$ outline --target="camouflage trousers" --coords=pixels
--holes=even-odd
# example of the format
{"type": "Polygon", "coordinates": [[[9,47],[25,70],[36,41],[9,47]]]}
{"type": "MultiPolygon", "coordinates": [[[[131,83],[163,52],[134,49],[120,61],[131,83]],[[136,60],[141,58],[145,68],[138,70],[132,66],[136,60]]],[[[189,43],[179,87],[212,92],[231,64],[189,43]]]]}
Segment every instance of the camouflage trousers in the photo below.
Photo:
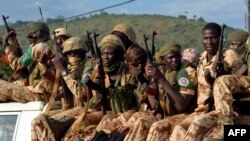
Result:
{"type": "Polygon", "coordinates": [[[36,94],[29,90],[30,89],[26,86],[24,86],[14,83],[15,82],[11,83],[7,81],[1,80],[0,81],[0,101],[8,101],[8,100],[20,102],[25,103],[25,102],[34,101],[35,99],[36,94]]]}
{"type": "Polygon", "coordinates": [[[209,130],[212,127],[217,124],[218,116],[217,112],[215,111],[213,111],[205,114],[201,114],[193,113],[191,114],[175,126],[169,139],[171,141],[198,141],[202,140],[205,135],[209,130]]]}
{"type": "Polygon", "coordinates": [[[103,130],[105,133],[109,134],[114,131],[125,131],[125,129],[129,129],[128,133],[123,133],[125,136],[123,140],[126,141],[134,141],[134,140],[138,141],[142,141],[146,140],[147,135],[150,127],[157,119],[150,113],[146,112],[136,112],[132,110],[130,110],[126,112],[119,115],[112,115],[114,114],[105,115],[104,117],[97,127],[96,130],[99,131],[103,130]]]}
{"type": "Polygon", "coordinates": [[[152,124],[158,120],[152,113],[146,111],[144,112],[137,112],[132,115],[129,119],[127,123],[127,126],[130,127],[128,134],[125,136],[124,141],[135,141],[133,140],[140,141],[145,141],[147,137],[149,130],[152,124]]]}
{"type": "Polygon", "coordinates": [[[168,140],[170,136],[175,125],[182,121],[188,115],[180,114],[179,115],[175,115],[167,117],[152,124],[150,128],[149,133],[148,133],[146,141],[163,141],[168,140]]]}
{"type": "Polygon", "coordinates": [[[50,116],[42,114],[35,118],[32,122],[32,141],[49,141],[68,140],[72,140],[77,136],[78,136],[81,130],[89,125],[96,124],[100,121],[102,116],[101,112],[93,113],[89,113],[80,121],[75,120],[82,114],[85,114],[85,108],[77,107],[65,111],[59,112],[50,116]],[[77,121],[78,127],[77,125],[78,129],[70,130],[72,125],[76,125],[73,123],[77,121]]]}
{"type": "Polygon", "coordinates": [[[235,116],[235,112],[233,110],[233,97],[238,97],[236,98],[245,97],[250,97],[250,78],[249,76],[233,75],[225,75],[220,77],[219,77],[215,80],[213,89],[213,93],[215,105],[215,109],[223,115],[225,115],[233,117],[235,116]]]}
{"type": "Polygon", "coordinates": [[[55,111],[50,111],[49,116],[44,114],[42,114],[33,119],[31,128],[32,134],[31,139],[32,137],[32,141],[53,141],[60,140],[68,129],[75,119],[74,120],[74,115],[77,115],[79,108],[73,108],[75,109],[71,109],[64,111],[59,111],[53,112],[55,111]]]}

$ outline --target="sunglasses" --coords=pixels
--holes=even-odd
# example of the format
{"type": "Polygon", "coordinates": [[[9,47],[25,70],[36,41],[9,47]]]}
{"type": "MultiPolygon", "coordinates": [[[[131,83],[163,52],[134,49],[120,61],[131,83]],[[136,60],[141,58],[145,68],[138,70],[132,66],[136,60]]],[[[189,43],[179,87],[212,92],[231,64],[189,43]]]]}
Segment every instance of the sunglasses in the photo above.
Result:
{"type": "Polygon", "coordinates": [[[135,67],[137,67],[141,64],[142,65],[146,64],[146,60],[133,60],[129,62],[131,63],[130,64],[135,67]]]}

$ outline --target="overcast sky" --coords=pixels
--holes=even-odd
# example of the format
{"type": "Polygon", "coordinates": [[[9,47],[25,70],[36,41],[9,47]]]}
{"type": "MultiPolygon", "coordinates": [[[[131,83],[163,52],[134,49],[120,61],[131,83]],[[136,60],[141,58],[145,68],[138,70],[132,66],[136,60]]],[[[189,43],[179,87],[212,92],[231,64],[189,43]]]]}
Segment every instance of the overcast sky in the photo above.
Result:
{"type": "MultiPolygon", "coordinates": [[[[224,23],[229,26],[236,28],[245,29],[245,15],[247,8],[244,0],[136,0],[121,6],[105,10],[105,12],[112,13],[145,14],[158,14],[174,16],[183,15],[187,15],[188,18],[192,18],[194,15],[198,17],[202,17],[208,22],[216,22],[220,24],[224,23]]],[[[2,15],[10,16],[9,21],[14,22],[17,20],[26,21],[38,20],[40,17],[38,7],[39,6],[43,7],[42,8],[44,18],[54,18],[60,15],[66,18],[94,10],[102,8],[127,1],[129,0],[1,0],[0,11],[2,15]]],[[[3,24],[2,20],[0,20],[0,24],[3,24]]]]}

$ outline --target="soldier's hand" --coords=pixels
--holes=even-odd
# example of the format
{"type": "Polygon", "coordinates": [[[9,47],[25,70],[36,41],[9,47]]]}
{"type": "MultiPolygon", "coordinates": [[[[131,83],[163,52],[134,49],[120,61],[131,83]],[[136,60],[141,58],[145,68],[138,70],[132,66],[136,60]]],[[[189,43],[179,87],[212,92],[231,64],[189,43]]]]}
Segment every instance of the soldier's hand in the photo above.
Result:
{"type": "Polygon", "coordinates": [[[4,47],[10,44],[8,43],[10,42],[8,42],[11,36],[15,36],[16,34],[13,28],[12,30],[11,28],[10,32],[5,32],[3,36],[3,41],[2,39],[4,47]]]}
{"type": "Polygon", "coordinates": [[[57,70],[61,72],[66,71],[66,69],[63,65],[61,61],[61,55],[60,54],[56,54],[52,60],[53,63],[56,69],[57,70]]]}
{"type": "Polygon", "coordinates": [[[149,77],[153,77],[154,79],[158,79],[164,77],[164,76],[160,71],[156,65],[149,63],[147,63],[145,69],[146,75],[149,77]]]}

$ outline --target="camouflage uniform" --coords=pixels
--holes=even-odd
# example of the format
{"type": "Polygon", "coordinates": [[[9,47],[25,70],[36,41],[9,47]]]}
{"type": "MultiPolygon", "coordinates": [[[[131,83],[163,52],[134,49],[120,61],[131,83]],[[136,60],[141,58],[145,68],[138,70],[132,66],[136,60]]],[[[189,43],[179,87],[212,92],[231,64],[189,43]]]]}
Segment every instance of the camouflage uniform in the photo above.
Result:
{"type": "Polygon", "coordinates": [[[28,83],[25,87],[22,80],[19,80],[12,83],[4,81],[5,80],[0,80],[0,101],[4,101],[11,100],[21,102],[35,101],[36,100],[48,101],[49,98],[52,91],[53,82],[44,77],[44,73],[54,73],[54,70],[49,66],[45,66],[42,62],[41,64],[40,60],[44,54],[48,58],[51,54],[51,47],[45,42],[49,40],[49,29],[47,25],[41,22],[35,22],[27,24],[27,32],[28,34],[32,33],[36,34],[38,38],[36,42],[30,45],[27,50],[19,59],[13,51],[15,49],[10,46],[5,47],[5,53],[9,62],[10,67],[14,70],[17,70],[23,67],[28,67],[29,72],[28,79],[28,83]]]}
{"type": "MultiPolygon", "coordinates": [[[[152,124],[152,125],[150,128],[149,133],[147,137],[147,141],[152,141],[156,140],[159,141],[168,139],[170,135],[172,130],[176,124],[180,122],[185,118],[188,117],[184,114],[177,114],[179,115],[174,115],[165,117],[164,119],[156,122],[152,124]]],[[[195,69],[191,67],[186,67],[188,68],[184,68],[179,71],[177,76],[177,80],[179,87],[179,93],[183,94],[183,95],[187,94],[188,95],[194,95],[192,96],[196,97],[196,92],[197,82],[196,71],[195,69]]],[[[195,106],[194,101],[197,99],[193,99],[190,103],[185,111],[186,114],[191,113],[194,109],[196,105],[195,106]]]]}
{"type": "MultiPolygon", "coordinates": [[[[158,130],[159,128],[157,127],[170,126],[164,123],[174,124],[174,120],[170,119],[174,119],[166,117],[165,119],[161,120],[159,120],[163,117],[161,117],[157,114],[156,116],[153,115],[153,111],[148,111],[146,112],[140,113],[140,112],[135,114],[130,118],[128,122],[130,125],[130,129],[124,140],[128,141],[133,140],[138,140],[142,141],[147,139],[147,140],[159,140],[159,136],[164,137],[166,134],[166,132],[162,130],[158,130]],[[167,119],[171,120],[173,122],[165,122],[169,120],[167,119]],[[140,115],[142,116],[138,116],[138,114],[140,115]]],[[[195,91],[197,83],[196,76],[196,70],[190,67],[185,68],[187,69],[181,69],[176,75],[175,71],[167,71],[165,75],[165,76],[175,89],[179,90],[179,93],[184,94],[191,95],[195,95],[195,91]],[[174,78],[178,78],[175,81],[174,78]]],[[[163,110],[167,116],[175,114],[177,111],[170,101],[167,95],[164,90],[160,84],[160,103],[162,107],[164,106],[163,110]]],[[[162,48],[161,49],[158,54],[158,57],[166,55],[169,53],[174,52],[179,52],[178,46],[174,45],[170,44],[172,45],[167,45],[162,48]]],[[[180,116],[175,116],[176,121],[183,119],[186,116],[182,115],[178,115],[180,116]]],[[[194,109],[195,105],[193,106],[187,106],[189,110],[190,110],[194,109]]]]}
{"type": "MultiPolygon", "coordinates": [[[[126,66],[121,60],[117,60],[114,65],[116,67],[106,68],[104,67],[105,76],[104,80],[105,84],[105,86],[108,90],[107,102],[108,102],[107,106],[107,110],[111,110],[113,114],[108,114],[103,117],[101,122],[101,118],[99,118],[99,123],[98,127],[100,130],[104,127],[103,124],[106,124],[107,121],[116,114],[119,114],[127,111],[131,109],[138,109],[137,104],[135,98],[136,100],[134,93],[135,86],[132,85],[134,81],[129,74],[126,66]],[[116,71],[115,76],[116,76],[116,80],[110,81],[109,71],[113,71],[115,70],[116,71]]],[[[100,44],[100,48],[101,52],[107,47],[116,48],[116,53],[121,54],[124,52],[124,47],[120,39],[113,35],[107,35],[101,40],[100,44]]],[[[81,125],[79,129],[74,132],[68,132],[66,136],[68,137],[72,135],[71,139],[75,138],[74,134],[76,134],[79,132],[83,132],[88,129],[87,128],[88,125],[93,124],[97,125],[97,123],[86,122],[83,118],[82,123],[83,121],[87,124],[81,125]]],[[[95,101],[98,100],[98,92],[95,91],[95,93],[93,93],[93,97],[90,102],[90,105],[95,105],[95,101]]],[[[94,75],[98,75],[97,74],[94,69],[93,71],[94,75]]],[[[66,138],[65,138],[65,140],[71,140],[66,138]]],[[[85,136],[81,136],[82,139],[85,136]]],[[[94,78],[97,76],[93,76],[94,78]]],[[[88,113],[87,116],[89,115],[88,113]]]]}
{"type": "MultiPolygon", "coordinates": [[[[74,97],[74,105],[76,108],[69,109],[59,114],[54,115],[49,117],[43,114],[35,118],[32,122],[32,132],[33,130],[32,138],[34,141],[36,140],[40,140],[45,139],[43,135],[48,135],[49,138],[46,140],[56,140],[60,139],[70,126],[78,117],[77,116],[75,117],[71,114],[76,115],[80,113],[78,113],[79,107],[83,107],[85,103],[88,91],[86,88],[80,81],[84,74],[88,73],[90,72],[84,71],[85,67],[85,58],[83,57],[65,57],[67,58],[68,64],[67,69],[69,74],[63,75],[63,79],[64,79],[68,87],[72,93],[74,97]],[[58,123],[64,130],[57,130],[55,129],[57,124],[58,123]],[[59,132],[61,134],[56,134],[59,132]]],[[[87,40],[87,38],[83,38],[83,40],[78,37],[71,37],[64,42],[62,46],[63,46],[63,54],[66,56],[71,51],[80,51],[81,53],[85,53],[87,48],[83,41],[87,40]]],[[[98,113],[92,113],[86,116],[85,119],[86,124],[93,122],[87,118],[89,117],[89,116],[98,121],[100,120],[101,115],[97,112],[98,113]]]]}
{"type": "MultiPolygon", "coordinates": [[[[204,105],[206,100],[209,98],[210,94],[212,94],[212,86],[205,80],[205,76],[203,75],[209,70],[211,75],[215,72],[211,72],[211,67],[215,58],[215,55],[210,62],[207,61],[207,53],[206,51],[202,53],[197,71],[197,76],[199,81],[198,86],[198,98],[197,100],[198,108],[195,109],[195,113],[192,114],[186,119],[182,122],[175,126],[175,127],[171,136],[170,140],[176,141],[177,140],[184,140],[184,136],[186,141],[187,140],[200,140],[208,130],[208,129],[216,123],[218,115],[215,111],[210,112],[204,115],[207,111],[209,106],[205,105],[204,105]],[[187,129],[188,125],[190,125],[189,128],[188,127],[187,129]],[[182,131],[181,133],[178,131],[182,131]]],[[[239,55],[235,52],[233,50],[229,49],[224,52],[224,60],[225,68],[229,68],[229,73],[237,74],[241,74],[246,71],[246,66],[243,62],[239,55]]]]}

